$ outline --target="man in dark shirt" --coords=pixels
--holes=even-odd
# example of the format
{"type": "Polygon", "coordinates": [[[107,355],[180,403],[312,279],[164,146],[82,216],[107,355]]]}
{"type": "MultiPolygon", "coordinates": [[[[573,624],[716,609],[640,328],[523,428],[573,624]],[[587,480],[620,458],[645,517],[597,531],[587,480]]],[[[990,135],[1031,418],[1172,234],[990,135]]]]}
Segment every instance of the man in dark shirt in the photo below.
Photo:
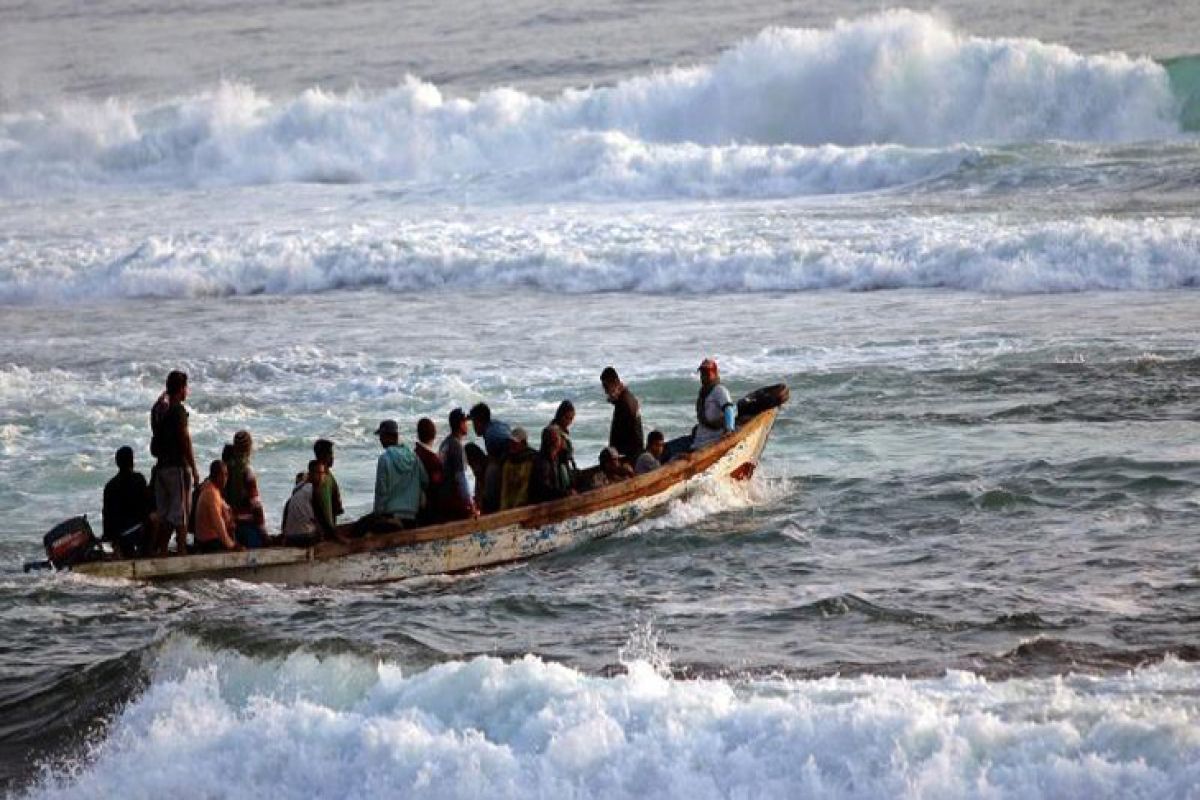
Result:
{"type": "Polygon", "coordinates": [[[188,381],[186,373],[173,370],[167,377],[165,391],[151,411],[152,449],[157,458],[154,487],[157,511],[163,525],[176,533],[178,554],[187,554],[186,539],[192,492],[198,484],[198,476],[188,424],[188,413],[184,403],[188,395],[188,381]]]}
{"type": "Polygon", "coordinates": [[[639,400],[622,382],[613,366],[604,369],[601,375],[601,383],[608,400],[614,405],[614,409],[609,438],[609,445],[617,450],[621,457],[633,464],[643,450],[644,439],[639,400]]]}
{"type": "Polygon", "coordinates": [[[150,494],[146,480],[141,473],[134,471],[134,454],[131,447],[123,446],[116,451],[115,461],[119,471],[105,486],[103,496],[103,540],[110,542],[118,556],[126,558],[132,558],[151,545],[147,530],[148,518],[153,509],[150,494]]]}

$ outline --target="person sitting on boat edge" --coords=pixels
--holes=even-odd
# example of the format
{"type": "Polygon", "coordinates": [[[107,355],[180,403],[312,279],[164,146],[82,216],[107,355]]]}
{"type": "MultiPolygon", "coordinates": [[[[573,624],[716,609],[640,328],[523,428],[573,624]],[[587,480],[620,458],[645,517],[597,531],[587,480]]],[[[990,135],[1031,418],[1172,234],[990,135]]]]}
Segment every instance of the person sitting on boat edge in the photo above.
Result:
{"type": "Polygon", "coordinates": [[[646,451],[641,454],[634,466],[635,474],[640,475],[658,469],[661,465],[661,458],[665,449],[665,437],[661,431],[655,430],[647,435],[646,451]]]}
{"type": "Polygon", "coordinates": [[[253,448],[252,436],[247,430],[241,430],[235,433],[233,444],[233,457],[228,467],[228,479],[222,495],[233,510],[235,521],[235,537],[239,543],[249,548],[266,547],[269,543],[264,508],[260,497],[256,474],[250,464],[253,448]]]}
{"type": "Polygon", "coordinates": [[[476,436],[483,437],[487,455],[487,463],[482,494],[482,513],[491,513],[497,511],[500,505],[501,472],[504,461],[507,456],[511,434],[511,427],[506,423],[493,417],[490,407],[481,401],[472,407],[470,414],[476,436]]]}
{"type": "Polygon", "coordinates": [[[727,389],[721,382],[717,362],[710,358],[705,358],[697,369],[702,384],[697,398],[695,410],[698,423],[693,436],[692,450],[698,449],[714,442],[736,429],[736,406],[727,389]]]}
{"type": "MultiPolygon", "coordinates": [[[[192,495],[199,482],[199,476],[195,461],[193,446],[188,427],[188,411],[184,405],[189,393],[188,374],[174,369],[167,375],[164,392],[151,409],[151,452],[156,458],[153,485],[157,515],[166,530],[167,544],[171,530],[175,532],[178,555],[187,554],[188,517],[192,507],[192,495]]],[[[159,549],[166,555],[166,543],[159,549]]]]}
{"type": "Polygon", "coordinates": [[[623,481],[634,476],[633,468],[622,461],[616,449],[610,446],[603,449],[599,456],[599,469],[592,474],[590,489],[597,489],[623,481]]]}
{"type": "Polygon", "coordinates": [[[376,519],[413,527],[419,511],[421,492],[429,487],[429,478],[421,462],[410,448],[399,441],[399,427],[395,420],[384,420],[375,431],[383,450],[377,461],[373,514],[376,519]]]}
{"type": "Polygon", "coordinates": [[[548,426],[542,430],[540,448],[533,462],[529,487],[529,501],[537,503],[555,500],[575,494],[567,471],[561,460],[562,454],[562,443],[561,438],[554,426],[548,426]]]}
{"type": "Polygon", "coordinates": [[[633,463],[642,452],[644,439],[639,400],[621,380],[613,366],[608,366],[601,373],[601,383],[607,399],[614,407],[609,438],[609,446],[614,448],[620,456],[633,463]]]}
{"type": "Polygon", "coordinates": [[[421,418],[417,425],[417,441],[413,449],[429,477],[428,487],[422,494],[421,506],[417,519],[419,525],[437,524],[443,517],[445,473],[443,463],[438,451],[433,448],[437,433],[436,425],[431,418],[421,418]]]}
{"type": "Polygon", "coordinates": [[[562,442],[562,452],[560,456],[560,461],[567,470],[571,485],[573,485],[579,472],[574,457],[573,444],[570,433],[570,428],[576,416],[576,410],[571,400],[565,398],[559,405],[552,420],[547,427],[555,428],[562,442]]]}
{"type": "Polygon", "coordinates": [[[447,520],[465,519],[478,516],[478,512],[466,474],[468,466],[464,442],[468,434],[468,415],[460,408],[455,408],[448,414],[449,432],[439,447],[439,453],[444,473],[443,493],[444,497],[444,515],[447,520]]]}
{"type": "Polygon", "coordinates": [[[346,538],[337,532],[337,519],[344,511],[339,485],[332,470],[335,462],[334,443],[326,439],[318,439],[313,446],[314,457],[324,467],[322,481],[315,490],[317,517],[317,522],[325,538],[342,540],[346,538]]]}
{"type": "Polygon", "coordinates": [[[538,452],[528,446],[528,437],[524,428],[515,426],[512,430],[509,452],[502,468],[501,483],[501,499],[500,510],[505,510],[529,504],[529,489],[534,460],[538,452]]]}
{"type": "Polygon", "coordinates": [[[318,489],[325,476],[325,467],[319,460],[313,459],[308,463],[308,471],[304,475],[304,480],[298,483],[284,507],[281,526],[283,542],[284,546],[307,547],[318,543],[322,538],[319,524],[318,489]]]}
{"type": "Polygon", "coordinates": [[[103,528],[102,540],[110,542],[119,558],[128,558],[152,554],[155,550],[153,523],[152,519],[154,508],[148,484],[144,476],[134,470],[134,452],[130,446],[122,446],[115,452],[115,461],[119,472],[105,484],[103,494],[102,517],[103,528]]]}
{"type": "Polygon", "coordinates": [[[234,522],[233,511],[224,499],[222,493],[228,482],[228,470],[223,461],[215,460],[210,464],[208,479],[201,485],[197,507],[195,525],[195,552],[204,553],[246,550],[233,539],[234,522]]]}

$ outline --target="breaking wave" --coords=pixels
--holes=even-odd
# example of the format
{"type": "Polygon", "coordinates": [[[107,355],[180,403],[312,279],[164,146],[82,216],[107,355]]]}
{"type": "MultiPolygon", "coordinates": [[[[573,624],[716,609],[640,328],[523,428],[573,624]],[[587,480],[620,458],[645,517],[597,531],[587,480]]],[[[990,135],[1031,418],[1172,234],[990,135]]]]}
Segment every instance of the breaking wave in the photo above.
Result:
{"type": "Polygon", "coordinates": [[[390,91],[333,93],[314,88],[292,98],[270,98],[247,85],[227,84],[190,96],[152,103],[130,98],[73,102],[0,116],[0,193],[19,195],[97,185],[208,186],[304,181],[329,182],[399,181],[469,187],[474,179],[499,180],[505,192],[540,196],[776,195],[869,190],[943,174],[970,156],[958,143],[1012,143],[1052,139],[1100,142],[1160,139],[1180,134],[1181,103],[1164,68],[1152,61],[1119,55],[1087,56],[1034,40],[988,39],[963,35],[932,16],[897,10],[840,24],[826,30],[771,28],[727,51],[713,63],[653,72],[610,86],[569,90],[548,99],[501,87],[471,99],[446,96],[438,87],[410,76],[390,91]]]}
{"type": "Polygon", "coordinates": [[[445,663],[411,675],[396,664],[351,654],[317,655],[298,651],[271,658],[211,649],[189,636],[174,636],[164,645],[146,691],[127,705],[88,754],[49,768],[29,794],[38,798],[145,796],[356,798],[387,796],[452,798],[795,797],[1185,797],[1197,785],[1200,743],[1195,730],[1200,668],[1173,660],[1110,677],[1065,676],[992,682],[963,671],[924,681],[866,676],[812,680],[673,680],[652,660],[631,660],[619,676],[593,676],[530,656],[509,662],[489,657],[445,663]]]}
{"type": "Polygon", "coordinates": [[[0,266],[0,304],[84,302],[100,298],[191,297],[308,293],[374,287],[397,292],[500,287],[576,293],[625,292],[677,294],[940,288],[1001,293],[1070,292],[1092,290],[1164,290],[1200,287],[1200,228],[1193,219],[1137,219],[1093,218],[1020,224],[996,218],[922,218],[885,221],[778,219],[766,213],[749,217],[692,209],[673,214],[627,214],[615,219],[592,213],[489,217],[467,224],[451,219],[397,220],[321,229],[179,234],[130,239],[115,233],[99,240],[60,237],[38,242],[11,240],[0,266]]]}

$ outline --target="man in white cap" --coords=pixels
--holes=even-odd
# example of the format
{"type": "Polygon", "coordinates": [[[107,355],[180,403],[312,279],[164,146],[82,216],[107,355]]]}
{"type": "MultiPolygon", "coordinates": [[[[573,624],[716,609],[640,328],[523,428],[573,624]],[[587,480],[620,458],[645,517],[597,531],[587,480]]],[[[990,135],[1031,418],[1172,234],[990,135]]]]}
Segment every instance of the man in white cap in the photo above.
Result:
{"type": "Polygon", "coordinates": [[[735,430],[736,407],[727,389],[721,384],[717,362],[710,358],[704,358],[698,369],[702,385],[696,403],[696,414],[698,423],[694,433],[692,449],[699,449],[718,440],[723,436],[735,430]]]}
{"type": "Polygon", "coordinates": [[[428,475],[415,453],[406,445],[399,441],[399,426],[395,420],[384,420],[375,431],[384,450],[378,459],[373,510],[375,518],[401,523],[406,527],[414,526],[420,506],[421,492],[429,486],[428,475]]]}

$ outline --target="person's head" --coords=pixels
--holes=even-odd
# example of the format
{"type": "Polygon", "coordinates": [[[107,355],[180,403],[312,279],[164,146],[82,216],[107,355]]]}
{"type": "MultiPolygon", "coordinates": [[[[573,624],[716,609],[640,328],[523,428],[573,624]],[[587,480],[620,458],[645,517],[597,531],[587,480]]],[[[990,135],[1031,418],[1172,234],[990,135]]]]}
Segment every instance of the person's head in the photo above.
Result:
{"type": "Polygon", "coordinates": [[[436,426],[432,419],[426,418],[422,418],[418,421],[417,430],[418,441],[426,445],[430,445],[435,441],[437,433],[436,426]]]}
{"type": "Polygon", "coordinates": [[[324,439],[318,439],[314,444],[313,449],[315,458],[325,466],[326,470],[331,469],[334,464],[334,445],[330,440],[324,439]]]}
{"type": "Polygon", "coordinates": [[[608,473],[614,472],[617,468],[619,464],[619,454],[615,448],[610,446],[604,448],[600,453],[599,460],[600,466],[603,472],[608,473]]]}
{"type": "Polygon", "coordinates": [[[307,480],[308,476],[306,472],[301,471],[301,472],[296,473],[294,480],[294,486],[298,487],[302,484],[307,480]]]}
{"type": "Polygon", "coordinates": [[[576,412],[574,405],[570,400],[564,399],[559,405],[555,413],[553,422],[565,431],[569,430],[575,418],[576,412]]]}
{"type": "Polygon", "coordinates": [[[319,486],[325,474],[325,465],[318,459],[313,459],[308,463],[307,480],[315,486],[319,486]]]}
{"type": "Polygon", "coordinates": [[[219,490],[224,489],[228,479],[228,469],[225,463],[220,460],[215,460],[211,462],[209,470],[209,480],[214,487],[219,490]]]}
{"type": "Polygon", "coordinates": [[[248,458],[253,450],[253,442],[251,434],[245,430],[240,430],[235,433],[233,440],[234,457],[244,458],[248,458]]]}
{"type": "Polygon", "coordinates": [[[701,381],[704,386],[710,385],[719,381],[719,375],[718,366],[715,360],[710,358],[705,358],[701,363],[697,370],[701,381]]]}
{"type": "Polygon", "coordinates": [[[188,377],[186,373],[178,370],[174,370],[169,373],[166,379],[166,391],[169,397],[175,400],[181,401],[186,400],[188,392],[188,377]]]}
{"type": "Polygon", "coordinates": [[[657,459],[661,459],[665,446],[665,439],[664,435],[661,431],[653,430],[647,437],[646,449],[657,459]]]}
{"type": "Polygon", "coordinates": [[[607,366],[601,373],[600,380],[605,394],[611,399],[615,398],[620,392],[622,384],[617,372],[612,366],[607,366]]]}
{"type": "Polygon", "coordinates": [[[474,405],[470,410],[470,414],[475,434],[481,436],[485,434],[491,422],[491,412],[490,407],[485,403],[481,402],[474,405]]]}
{"type": "Polygon", "coordinates": [[[231,462],[235,455],[235,449],[233,444],[228,443],[223,446],[221,460],[227,464],[231,462]]]}
{"type": "Polygon", "coordinates": [[[544,457],[553,458],[558,454],[562,447],[562,441],[557,430],[551,427],[545,427],[542,432],[540,446],[540,452],[544,457]]]}
{"type": "Polygon", "coordinates": [[[397,444],[399,440],[399,427],[397,421],[388,419],[380,423],[375,433],[378,437],[381,444],[384,448],[397,444]]]}
{"type": "Polygon", "coordinates": [[[134,456],[133,449],[129,446],[122,446],[116,450],[115,457],[115,462],[119,470],[123,472],[128,472],[133,470],[134,466],[134,456]]]}
{"type": "Polygon", "coordinates": [[[511,430],[509,445],[509,452],[514,454],[524,452],[528,447],[528,435],[525,429],[521,427],[516,427],[511,430]]]}
{"type": "Polygon", "coordinates": [[[450,434],[456,437],[461,437],[467,435],[468,431],[468,422],[469,418],[465,411],[461,408],[455,408],[450,413],[448,419],[450,434]]]}

